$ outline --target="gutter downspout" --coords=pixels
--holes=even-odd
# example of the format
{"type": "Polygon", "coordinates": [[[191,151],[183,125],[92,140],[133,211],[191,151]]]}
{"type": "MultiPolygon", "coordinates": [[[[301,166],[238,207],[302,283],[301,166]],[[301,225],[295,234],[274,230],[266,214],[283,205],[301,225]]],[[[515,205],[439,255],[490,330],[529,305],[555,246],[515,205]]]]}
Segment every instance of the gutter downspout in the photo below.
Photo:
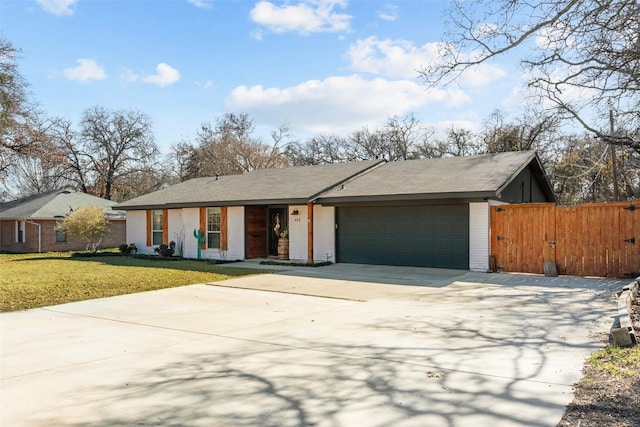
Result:
{"type": "MultiPolygon", "coordinates": [[[[36,225],[38,228],[38,253],[41,253],[41,224],[34,222],[25,218],[25,223],[36,225]]],[[[25,232],[26,234],[26,229],[25,232]]]]}

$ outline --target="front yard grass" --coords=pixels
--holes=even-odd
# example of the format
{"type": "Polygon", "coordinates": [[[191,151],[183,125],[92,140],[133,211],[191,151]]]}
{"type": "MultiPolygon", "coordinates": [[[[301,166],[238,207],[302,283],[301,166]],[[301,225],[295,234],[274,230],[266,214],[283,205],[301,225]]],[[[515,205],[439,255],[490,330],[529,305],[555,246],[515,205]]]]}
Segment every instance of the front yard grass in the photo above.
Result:
{"type": "Polygon", "coordinates": [[[83,300],[113,296],[172,287],[223,280],[232,277],[261,273],[261,271],[216,265],[201,261],[191,260],[178,260],[147,259],[124,256],[72,257],[70,252],[62,253],[30,254],[0,254],[0,312],[20,310],[83,300]]]}

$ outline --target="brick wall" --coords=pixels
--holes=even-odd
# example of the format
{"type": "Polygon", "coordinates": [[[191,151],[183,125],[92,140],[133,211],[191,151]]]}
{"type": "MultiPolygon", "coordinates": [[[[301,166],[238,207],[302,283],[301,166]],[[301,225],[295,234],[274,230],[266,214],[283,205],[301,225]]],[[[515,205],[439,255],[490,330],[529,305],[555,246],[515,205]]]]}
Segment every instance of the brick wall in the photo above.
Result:
{"type": "Polygon", "coordinates": [[[473,202],[469,204],[469,247],[470,251],[469,268],[473,271],[487,271],[489,267],[489,248],[490,244],[489,239],[489,204],[486,202],[473,202]]]}
{"type": "MultiPolygon", "coordinates": [[[[16,242],[16,226],[14,220],[5,220],[0,222],[0,250],[10,252],[21,253],[38,252],[38,228],[35,224],[27,223],[25,233],[25,243],[20,243],[16,242]]],[[[35,220],[31,222],[40,224],[41,232],[41,252],[82,250],[85,249],[85,243],[76,238],[68,237],[66,242],[56,242],[56,236],[55,227],[57,222],[54,220],[35,220]]],[[[110,222],[110,232],[103,240],[100,246],[101,248],[116,247],[126,242],[126,224],[125,220],[115,220],[110,222]]]]}

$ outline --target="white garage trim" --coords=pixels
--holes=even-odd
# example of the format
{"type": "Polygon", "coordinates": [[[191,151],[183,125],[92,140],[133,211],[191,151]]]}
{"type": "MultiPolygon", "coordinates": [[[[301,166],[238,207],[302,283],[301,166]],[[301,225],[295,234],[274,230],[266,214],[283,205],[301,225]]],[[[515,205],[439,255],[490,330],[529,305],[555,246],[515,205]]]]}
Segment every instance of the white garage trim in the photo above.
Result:
{"type": "Polygon", "coordinates": [[[490,211],[488,202],[471,202],[469,205],[469,269],[472,271],[480,271],[485,272],[489,269],[490,225],[490,211]]]}

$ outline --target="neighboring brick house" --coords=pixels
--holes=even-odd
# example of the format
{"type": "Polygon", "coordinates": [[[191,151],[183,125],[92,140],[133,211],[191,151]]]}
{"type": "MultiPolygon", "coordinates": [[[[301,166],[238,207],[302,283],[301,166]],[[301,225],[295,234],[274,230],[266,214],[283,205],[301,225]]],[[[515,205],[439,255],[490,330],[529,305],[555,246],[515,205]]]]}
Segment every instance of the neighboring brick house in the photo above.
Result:
{"type": "Polygon", "coordinates": [[[115,247],[126,242],[126,212],[112,209],[114,202],[73,190],[55,190],[0,204],[0,251],[19,253],[79,250],[85,249],[85,243],[76,238],[69,237],[57,231],[57,225],[71,211],[84,206],[96,206],[104,208],[110,223],[110,232],[101,243],[100,247],[115,247]]]}

